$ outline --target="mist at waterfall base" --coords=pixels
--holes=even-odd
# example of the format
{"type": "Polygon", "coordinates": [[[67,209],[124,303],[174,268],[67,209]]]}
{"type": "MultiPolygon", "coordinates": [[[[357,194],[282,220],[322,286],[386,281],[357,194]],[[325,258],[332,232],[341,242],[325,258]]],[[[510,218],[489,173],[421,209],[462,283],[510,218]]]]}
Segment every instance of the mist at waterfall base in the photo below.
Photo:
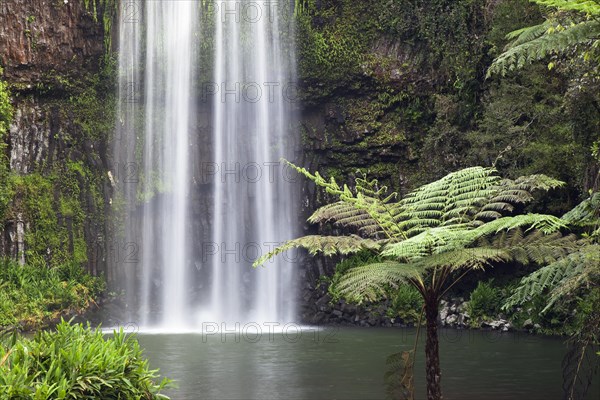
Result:
{"type": "Polygon", "coordinates": [[[184,332],[249,323],[287,323],[295,320],[294,259],[282,258],[264,268],[252,269],[254,259],[286,240],[296,236],[297,212],[295,182],[279,160],[283,157],[293,160],[295,143],[293,82],[295,81],[293,27],[289,9],[260,8],[262,3],[253,1],[215,2],[208,9],[203,1],[168,1],[122,2],[119,29],[119,109],[114,150],[116,195],[112,201],[115,212],[115,237],[119,246],[126,249],[124,256],[116,259],[114,280],[124,289],[126,296],[126,320],[146,330],[184,332]]]}

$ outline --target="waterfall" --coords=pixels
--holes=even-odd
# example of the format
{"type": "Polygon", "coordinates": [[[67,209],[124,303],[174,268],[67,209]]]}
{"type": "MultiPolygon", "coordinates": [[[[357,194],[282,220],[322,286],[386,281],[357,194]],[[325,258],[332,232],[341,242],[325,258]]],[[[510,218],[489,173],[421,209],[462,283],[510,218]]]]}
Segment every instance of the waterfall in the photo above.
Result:
{"type": "Polygon", "coordinates": [[[294,228],[291,182],[286,181],[286,173],[279,161],[280,157],[289,156],[290,142],[286,139],[289,135],[292,111],[294,74],[293,65],[294,54],[289,42],[281,41],[282,37],[290,38],[290,7],[276,7],[287,3],[245,1],[237,2],[223,1],[217,3],[214,14],[215,42],[213,101],[214,125],[213,131],[215,168],[218,172],[214,181],[215,203],[213,234],[215,249],[210,265],[212,269],[212,283],[210,308],[206,314],[214,321],[291,321],[293,317],[292,266],[282,261],[257,271],[251,269],[252,258],[271,249],[275,244],[292,237],[294,228]]]}
{"type": "Polygon", "coordinates": [[[114,167],[111,172],[111,181],[116,190],[111,203],[115,211],[113,238],[115,273],[108,277],[125,290],[129,319],[143,326],[172,330],[201,329],[203,323],[289,322],[294,320],[293,266],[289,258],[255,270],[251,265],[254,259],[295,234],[294,177],[279,161],[280,157],[294,157],[294,120],[295,80],[292,21],[288,2],[284,8],[271,1],[138,1],[121,1],[119,32],[119,100],[114,145],[114,167]],[[193,228],[192,216],[197,214],[199,197],[210,206],[204,211],[209,220],[202,233],[193,228]],[[207,122],[212,127],[203,133],[199,125],[207,122]],[[209,191],[200,190],[200,183],[208,183],[209,191]]]}

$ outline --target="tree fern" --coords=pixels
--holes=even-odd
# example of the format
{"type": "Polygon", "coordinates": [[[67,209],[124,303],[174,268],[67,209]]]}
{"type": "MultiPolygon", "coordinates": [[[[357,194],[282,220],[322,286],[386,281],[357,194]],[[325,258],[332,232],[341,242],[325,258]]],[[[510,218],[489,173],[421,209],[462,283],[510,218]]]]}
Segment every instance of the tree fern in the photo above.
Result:
{"type": "Polygon", "coordinates": [[[351,268],[340,275],[333,284],[335,291],[351,301],[375,301],[402,284],[411,283],[424,298],[427,332],[426,355],[428,390],[428,398],[440,398],[438,346],[436,323],[440,298],[470,270],[481,269],[493,264],[519,260],[523,262],[554,262],[569,252],[569,239],[561,236],[560,231],[567,228],[567,221],[550,215],[536,214],[512,215],[517,204],[525,204],[533,199],[532,191],[547,190],[562,185],[559,181],[538,174],[513,180],[501,179],[494,168],[472,167],[451,173],[436,181],[418,188],[399,201],[395,192],[388,194],[387,188],[363,176],[355,180],[355,188],[338,185],[334,179],[327,180],[319,174],[290,164],[295,169],[337,198],[336,202],[319,208],[308,220],[312,223],[331,223],[359,234],[342,236],[309,236],[289,241],[257,260],[253,265],[258,266],[288,249],[303,247],[313,254],[351,254],[367,249],[377,255],[378,261],[351,268]]]}

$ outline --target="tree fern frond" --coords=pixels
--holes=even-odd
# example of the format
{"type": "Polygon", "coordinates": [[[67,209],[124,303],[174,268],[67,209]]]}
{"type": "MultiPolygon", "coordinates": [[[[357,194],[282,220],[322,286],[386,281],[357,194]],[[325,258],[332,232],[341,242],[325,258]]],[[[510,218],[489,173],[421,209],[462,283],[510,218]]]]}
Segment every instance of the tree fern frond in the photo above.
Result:
{"type": "Polygon", "coordinates": [[[558,9],[574,11],[585,13],[589,15],[594,16],[600,15],[600,5],[597,1],[593,0],[529,0],[531,1],[544,6],[558,8],[558,9]]]}
{"type": "Polygon", "coordinates": [[[596,226],[600,225],[600,192],[596,192],[590,197],[586,199],[562,216],[563,220],[570,224],[583,227],[596,226]]]}
{"type": "Polygon", "coordinates": [[[359,252],[365,250],[369,250],[376,251],[380,249],[380,244],[373,240],[362,238],[356,235],[348,236],[331,236],[310,235],[287,241],[283,245],[279,246],[272,251],[263,255],[254,262],[252,266],[256,267],[262,265],[277,255],[294,248],[305,248],[311,255],[315,255],[321,253],[326,256],[338,254],[345,255],[359,252]]]}
{"type": "Polygon", "coordinates": [[[333,221],[336,225],[347,228],[354,229],[363,236],[370,237],[375,237],[381,230],[378,223],[364,210],[356,207],[355,205],[346,203],[340,201],[323,206],[316,210],[308,219],[308,223],[319,223],[333,221]]]}
{"type": "Polygon", "coordinates": [[[428,229],[403,241],[395,243],[391,243],[384,248],[381,254],[386,257],[392,257],[405,260],[410,261],[433,254],[437,254],[448,250],[450,245],[453,249],[467,246],[474,241],[473,234],[473,230],[466,229],[461,225],[453,225],[449,226],[428,229]]]}
{"type": "Polygon", "coordinates": [[[418,228],[411,233],[418,234],[425,228],[434,227],[446,220],[462,220],[460,216],[468,220],[494,191],[493,187],[500,179],[495,173],[495,168],[471,167],[451,173],[436,181],[421,187],[410,193],[399,202],[402,207],[402,211],[398,216],[401,220],[398,225],[403,229],[418,228]]]}
{"type": "Polygon", "coordinates": [[[594,19],[583,21],[571,26],[561,27],[534,39],[510,48],[496,58],[488,70],[487,76],[498,75],[504,76],[509,72],[519,69],[535,61],[541,60],[550,54],[561,53],[569,49],[578,44],[594,40],[598,40],[600,29],[600,20],[594,19]]]}
{"type": "Polygon", "coordinates": [[[552,25],[552,21],[547,20],[540,24],[532,26],[522,28],[511,32],[506,35],[506,39],[514,41],[507,45],[506,51],[511,47],[514,47],[524,43],[529,42],[541,36],[548,31],[548,30],[552,25]]]}
{"type": "Polygon", "coordinates": [[[551,308],[554,303],[562,297],[573,292],[575,288],[581,287],[591,281],[592,276],[598,277],[600,273],[600,246],[594,245],[584,247],[579,250],[544,267],[522,279],[519,286],[512,295],[508,298],[503,306],[503,309],[508,309],[523,303],[535,296],[543,293],[547,290],[551,290],[548,302],[542,312],[544,312],[551,308]]]}
{"type": "Polygon", "coordinates": [[[336,287],[344,297],[355,302],[370,301],[374,301],[382,297],[390,287],[396,287],[401,284],[408,282],[412,279],[419,279],[423,271],[414,265],[401,263],[392,261],[385,261],[387,262],[375,263],[357,267],[351,269],[341,277],[336,287]]]}
{"type": "Polygon", "coordinates": [[[514,180],[509,180],[507,179],[503,180],[502,185],[506,186],[508,190],[519,190],[529,192],[537,191],[539,190],[546,191],[565,186],[565,182],[556,179],[543,174],[535,174],[531,175],[521,176],[514,180]]]}
{"type": "Polygon", "coordinates": [[[480,227],[476,228],[478,237],[494,233],[498,233],[502,231],[506,231],[517,228],[528,227],[529,230],[536,229],[548,234],[556,232],[567,227],[567,225],[560,218],[549,215],[529,213],[510,217],[504,217],[488,222],[480,227]]]}
{"type": "Polygon", "coordinates": [[[556,232],[567,226],[561,219],[553,216],[540,214],[526,214],[512,217],[505,217],[497,219],[476,227],[466,224],[445,226],[427,229],[427,230],[400,242],[387,244],[382,251],[382,255],[388,257],[395,257],[410,260],[434,253],[440,253],[462,247],[468,247],[484,237],[519,228],[535,229],[547,234],[556,232]]]}
{"type": "MultiPolygon", "coordinates": [[[[398,205],[391,202],[396,198],[396,193],[387,194],[388,189],[384,186],[379,186],[377,180],[368,180],[364,177],[355,179],[356,187],[354,193],[346,184],[342,189],[332,177],[328,182],[316,171],[314,175],[304,168],[300,168],[286,160],[283,161],[314,182],[319,186],[324,187],[329,194],[336,195],[341,202],[351,205],[360,210],[364,211],[379,227],[382,232],[389,238],[398,235],[403,235],[403,232],[397,227],[396,222],[398,212],[396,208],[398,205]]],[[[373,227],[373,224],[369,224],[368,232],[379,231],[373,227]]]]}
{"type": "Polygon", "coordinates": [[[475,218],[493,219],[502,217],[502,212],[508,213],[514,211],[514,206],[511,204],[506,202],[506,198],[498,197],[492,199],[490,203],[488,203],[482,207],[480,211],[475,215],[475,218]]]}
{"type": "Polygon", "coordinates": [[[495,262],[507,262],[511,260],[511,255],[508,250],[489,247],[479,247],[475,248],[463,248],[431,255],[419,259],[412,263],[420,269],[426,270],[443,267],[450,268],[452,271],[462,269],[483,269],[495,262]]]}
{"type": "Polygon", "coordinates": [[[560,259],[565,257],[576,249],[578,244],[576,236],[572,235],[563,236],[559,232],[547,235],[539,231],[535,231],[528,234],[518,243],[514,243],[509,247],[505,247],[514,254],[517,253],[522,254],[523,258],[516,260],[524,265],[531,263],[539,265],[546,265],[555,262],[560,259]]]}

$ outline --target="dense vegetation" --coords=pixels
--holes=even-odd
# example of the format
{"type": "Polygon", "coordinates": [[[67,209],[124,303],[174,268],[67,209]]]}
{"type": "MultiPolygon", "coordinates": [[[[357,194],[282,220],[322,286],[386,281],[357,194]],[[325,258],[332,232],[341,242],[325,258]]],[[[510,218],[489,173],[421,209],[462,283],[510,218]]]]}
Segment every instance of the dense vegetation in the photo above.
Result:
{"type": "Polygon", "coordinates": [[[63,322],[57,326],[56,331],[40,331],[31,339],[14,336],[4,338],[0,344],[0,397],[7,400],[28,399],[42,400],[51,399],[141,399],[148,400],[169,398],[159,392],[169,384],[168,378],[157,383],[157,370],[150,370],[135,337],[125,334],[122,329],[106,339],[101,330],[63,322]]]}
{"type": "Polygon", "coordinates": [[[308,165],[339,180],[348,179],[357,167],[369,170],[370,175],[402,192],[439,178],[449,172],[473,165],[496,166],[509,178],[542,172],[568,183],[564,190],[544,200],[552,212],[565,212],[587,196],[587,190],[597,188],[598,167],[591,151],[600,128],[597,46],[593,41],[581,42],[567,51],[559,53],[547,51],[547,63],[529,62],[516,72],[486,77],[489,66],[514,39],[504,37],[510,32],[560,18],[568,28],[570,17],[573,22],[589,19],[585,13],[561,11],[525,0],[491,2],[482,0],[378,0],[370,2],[355,2],[348,0],[305,0],[299,14],[299,73],[303,83],[306,109],[322,110],[324,104],[331,115],[324,127],[308,119],[305,124],[305,146],[316,153],[307,155],[308,165]]]}
{"type": "Polygon", "coordinates": [[[28,330],[35,329],[56,320],[63,315],[81,313],[93,305],[95,300],[104,287],[104,280],[100,277],[93,277],[85,272],[76,262],[52,268],[43,268],[27,265],[21,266],[14,262],[4,260],[0,265],[0,327],[18,327],[28,330]]]}

